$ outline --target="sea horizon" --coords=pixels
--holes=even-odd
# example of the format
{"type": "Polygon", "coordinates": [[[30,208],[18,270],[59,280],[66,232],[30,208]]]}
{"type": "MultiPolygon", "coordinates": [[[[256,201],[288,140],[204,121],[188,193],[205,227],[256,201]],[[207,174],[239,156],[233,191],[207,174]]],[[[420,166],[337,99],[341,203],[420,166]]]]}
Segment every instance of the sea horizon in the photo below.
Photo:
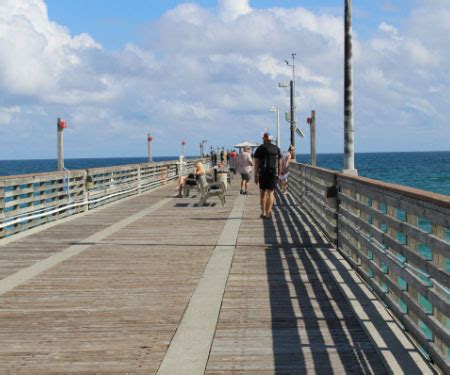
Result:
{"type": "MultiPolygon", "coordinates": [[[[355,166],[359,176],[366,177],[385,182],[392,183],[450,196],[450,151],[393,151],[389,152],[355,152],[355,166]]],[[[8,160],[0,160],[0,177],[15,175],[52,172],[57,171],[57,159],[10,159],[8,160]]],[[[70,170],[107,167],[121,165],[147,163],[147,156],[133,157],[65,158],[65,167],[70,170]]],[[[340,153],[317,153],[317,166],[336,171],[342,171],[344,154],[340,153]]],[[[296,160],[305,164],[310,164],[310,154],[296,154],[296,160]]],[[[155,162],[179,159],[178,156],[153,156],[155,162]]],[[[196,158],[196,155],[191,155],[186,158],[196,158]]]]}
{"type": "MultiPolygon", "coordinates": [[[[126,158],[135,159],[146,159],[147,161],[148,156],[94,156],[90,157],[79,157],[75,158],[71,157],[65,158],[65,160],[75,160],[98,159],[128,159],[126,158]]],[[[420,150],[412,151],[404,151],[365,151],[355,152],[355,154],[374,154],[397,153],[437,153],[435,152],[443,153],[450,152],[450,150],[442,150],[424,151],[420,150]]],[[[14,159],[9,159],[0,159],[0,162],[5,161],[18,161],[41,160],[57,160],[57,158],[36,158],[14,159]]],[[[343,155],[343,152],[321,152],[316,155],[343,155]]],[[[166,158],[174,158],[174,160],[179,158],[179,155],[177,156],[154,155],[153,158],[162,158],[170,160],[166,158]]],[[[197,155],[186,155],[187,158],[195,158],[200,157],[197,155]]],[[[295,155],[311,155],[308,153],[301,153],[295,155]]],[[[229,148],[230,151],[235,148],[229,148]]],[[[283,148],[281,151],[283,152],[283,148]]]]}

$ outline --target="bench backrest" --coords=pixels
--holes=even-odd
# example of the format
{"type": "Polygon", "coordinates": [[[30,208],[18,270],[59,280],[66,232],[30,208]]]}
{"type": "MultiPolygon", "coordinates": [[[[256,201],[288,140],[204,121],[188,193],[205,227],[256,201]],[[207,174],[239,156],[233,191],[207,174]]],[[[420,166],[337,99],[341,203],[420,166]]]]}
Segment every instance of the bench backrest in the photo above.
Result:
{"type": "Polygon", "coordinates": [[[200,191],[202,195],[206,192],[208,187],[208,183],[205,175],[198,176],[197,183],[200,189],[200,191]]]}

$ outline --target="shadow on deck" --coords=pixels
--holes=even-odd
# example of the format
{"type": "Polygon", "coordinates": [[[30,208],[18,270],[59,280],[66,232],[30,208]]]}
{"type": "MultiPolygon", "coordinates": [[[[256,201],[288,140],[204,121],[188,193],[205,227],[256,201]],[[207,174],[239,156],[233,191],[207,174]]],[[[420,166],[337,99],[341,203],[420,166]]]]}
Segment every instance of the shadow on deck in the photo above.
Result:
{"type": "MultiPolygon", "coordinates": [[[[273,355],[276,374],[311,372],[326,373],[342,372],[348,374],[388,373],[380,355],[385,347],[374,347],[356,316],[349,303],[338,285],[339,282],[350,289],[355,298],[363,308],[364,322],[385,325],[395,322],[373,307],[373,296],[368,295],[361,289],[360,284],[340,260],[340,256],[314,224],[311,219],[291,197],[277,194],[278,203],[273,212],[273,220],[264,220],[264,234],[267,245],[266,252],[267,281],[269,285],[272,322],[273,355]],[[338,272],[341,280],[335,280],[334,271],[338,272]],[[278,234],[274,241],[274,233],[278,234]]],[[[397,369],[409,374],[421,374],[422,372],[412,357],[405,356],[404,342],[400,341],[391,330],[376,327],[383,332],[383,340],[390,343],[389,351],[393,354],[397,369]]]]}

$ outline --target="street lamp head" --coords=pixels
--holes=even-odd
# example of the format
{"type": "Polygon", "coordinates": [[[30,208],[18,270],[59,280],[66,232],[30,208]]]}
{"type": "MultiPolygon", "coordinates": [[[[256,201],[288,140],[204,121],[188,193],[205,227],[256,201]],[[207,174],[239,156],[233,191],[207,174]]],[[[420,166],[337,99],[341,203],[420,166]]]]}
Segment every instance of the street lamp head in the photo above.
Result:
{"type": "Polygon", "coordinates": [[[273,106],[272,105],[269,109],[270,112],[276,112],[277,110],[278,109],[273,106]]]}
{"type": "Polygon", "coordinates": [[[289,83],[283,82],[282,82],[278,84],[278,87],[282,88],[286,88],[289,87],[289,83]]]}

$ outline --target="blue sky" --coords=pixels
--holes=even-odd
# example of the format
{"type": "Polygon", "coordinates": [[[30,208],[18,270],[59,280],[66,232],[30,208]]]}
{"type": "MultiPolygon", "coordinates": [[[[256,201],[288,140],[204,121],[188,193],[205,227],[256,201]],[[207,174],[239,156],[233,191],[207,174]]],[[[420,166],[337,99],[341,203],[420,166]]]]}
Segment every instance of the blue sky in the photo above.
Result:
{"type": "MultiPolygon", "coordinates": [[[[126,43],[133,42],[138,43],[142,41],[142,33],[150,21],[156,21],[165,12],[184,2],[177,0],[129,0],[125,2],[120,0],[46,0],[50,18],[70,28],[73,34],[87,32],[107,48],[116,49],[122,48],[126,43]]],[[[377,0],[354,1],[354,30],[364,37],[370,36],[377,28],[380,22],[391,22],[400,23],[405,20],[406,16],[415,2],[411,0],[393,0],[389,1],[377,0]]],[[[310,0],[257,0],[250,4],[256,9],[265,9],[274,7],[289,8],[295,8],[301,6],[312,10],[341,16],[343,12],[342,0],[328,0],[324,1],[310,0]]],[[[194,2],[206,8],[213,9],[217,7],[217,2],[213,0],[200,0],[194,2]]]]}
{"type": "MultiPolygon", "coordinates": [[[[317,111],[319,152],[342,152],[343,148],[343,18],[343,1],[297,0],[194,0],[188,3],[180,1],[117,0],[1,0],[0,17],[0,159],[53,158],[56,153],[55,121],[57,117],[64,117],[70,125],[65,134],[65,157],[95,157],[146,156],[146,133],[154,134],[154,154],[159,155],[177,155],[181,139],[187,139],[187,152],[194,155],[201,140],[206,138],[209,145],[228,147],[243,140],[257,141],[265,127],[275,132],[275,117],[267,108],[277,106],[282,115],[289,109],[288,91],[278,88],[278,83],[290,79],[290,71],[283,62],[293,52],[297,52],[297,104],[298,124],[307,137],[297,145],[300,152],[309,152],[309,130],[305,120],[313,108],[317,111]]],[[[379,0],[381,1],[353,1],[356,152],[387,151],[450,150],[450,38],[450,9],[448,0],[379,0]]],[[[288,148],[288,124],[282,119],[282,149],[288,148]]]]}

